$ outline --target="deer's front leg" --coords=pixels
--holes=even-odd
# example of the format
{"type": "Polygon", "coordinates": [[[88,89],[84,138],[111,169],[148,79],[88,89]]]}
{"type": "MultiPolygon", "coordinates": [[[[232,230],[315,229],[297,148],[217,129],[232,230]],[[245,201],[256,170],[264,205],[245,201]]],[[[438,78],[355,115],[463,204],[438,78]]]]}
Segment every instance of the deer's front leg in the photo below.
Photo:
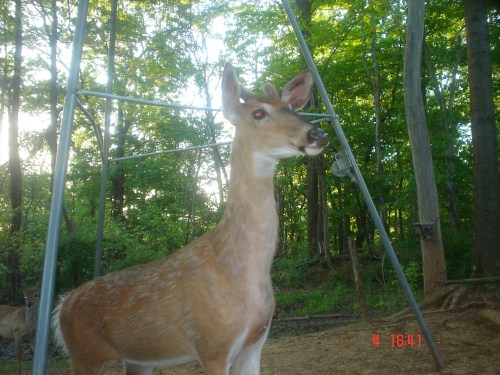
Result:
{"type": "Polygon", "coordinates": [[[146,367],[130,363],[125,362],[125,375],[149,375],[153,372],[154,368],[152,367],[146,367]]]}
{"type": "Polygon", "coordinates": [[[267,337],[269,330],[269,325],[259,339],[255,342],[248,346],[244,347],[235,359],[234,363],[231,369],[231,374],[236,375],[256,375],[260,374],[260,367],[261,353],[267,337]]]}

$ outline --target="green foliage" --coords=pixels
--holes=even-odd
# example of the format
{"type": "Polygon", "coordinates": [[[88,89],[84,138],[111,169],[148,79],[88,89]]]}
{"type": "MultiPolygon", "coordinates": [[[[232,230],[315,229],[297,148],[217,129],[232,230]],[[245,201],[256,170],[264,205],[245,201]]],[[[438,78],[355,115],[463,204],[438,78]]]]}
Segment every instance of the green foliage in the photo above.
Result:
{"type": "MultiPolygon", "coordinates": [[[[18,368],[17,359],[3,360],[3,358],[1,362],[0,360],[0,369],[1,373],[7,374],[12,373],[16,373],[18,368]]],[[[22,364],[22,368],[24,371],[27,367],[26,364],[22,364]]]]}
{"type": "MultiPolygon", "coordinates": [[[[56,359],[52,358],[48,358],[47,363],[47,368],[50,368],[51,373],[55,374],[64,373],[70,371],[70,363],[67,357],[66,357],[56,359]]],[[[11,357],[3,356],[0,360],[0,374],[17,374],[18,364],[15,355],[11,357]]],[[[32,360],[24,359],[21,364],[22,373],[30,373],[32,369],[32,360]]]]}
{"type": "Polygon", "coordinates": [[[307,258],[304,257],[304,253],[299,253],[298,256],[292,258],[280,257],[276,258],[274,262],[273,272],[272,275],[274,284],[279,288],[289,289],[287,288],[298,289],[305,288],[307,285],[307,275],[309,267],[306,262],[307,258]]]}
{"type": "Polygon", "coordinates": [[[417,290],[419,286],[423,284],[423,275],[422,266],[421,262],[418,262],[414,260],[402,267],[402,268],[409,285],[412,290],[417,290]]]}
{"type": "Polygon", "coordinates": [[[472,230],[461,229],[460,231],[454,232],[445,232],[443,235],[447,244],[445,251],[446,262],[448,274],[448,279],[453,280],[469,278],[472,267],[472,257],[470,251],[472,244],[472,230]]]}
{"type": "MultiPolygon", "coordinates": [[[[346,259],[335,259],[333,271],[329,269],[322,262],[312,261],[306,257],[297,255],[288,258],[280,257],[275,259],[272,276],[276,291],[276,300],[277,304],[276,313],[277,317],[282,317],[317,314],[343,310],[359,310],[359,305],[353,281],[352,264],[346,259]]],[[[407,306],[407,298],[403,291],[399,280],[388,258],[383,253],[375,258],[365,255],[362,251],[360,261],[360,273],[368,308],[375,313],[387,314],[407,306]]],[[[423,296],[423,288],[422,269],[419,252],[418,238],[413,238],[394,244],[400,256],[401,266],[414,295],[417,300],[421,300],[423,296]]]]}
{"type": "Polygon", "coordinates": [[[279,318],[289,316],[304,316],[332,311],[349,310],[354,307],[353,292],[351,289],[344,286],[338,286],[331,291],[321,290],[292,290],[286,291],[280,290],[276,291],[276,299],[277,307],[276,316],[279,318]]]}
{"type": "MultiPolygon", "coordinates": [[[[387,229],[411,286],[421,295],[422,271],[419,240],[411,225],[418,220],[412,162],[404,115],[402,77],[406,8],[404,2],[389,0],[374,1],[311,1],[310,20],[299,19],[323,80],[374,201],[385,216],[387,229]],[[381,171],[377,166],[374,105],[375,57],[380,71],[381,171]]],[[[288,79],[306,67],[281,5],[274,1],[125,2],[119,7],[114,84],[116,94],[160,101],[219,106],[221,68],[224,61],[232,61],[238,68],[243,83],[258,92],[265,82],[281,87],[288,79]]],[[[229,148],[218,148],[222,165],[217,166],[213,149],[111,163],[107,194],[102,266],[104,273],[157,259],[174,252],[216,224],[221,215],[226,185],[224,174],[229,163],[229,148]]],[[[465,41],[461,3],[451,1],[427,3],[423,88],[441,210],[440,214],[449,278],[467,277],[470,271],[473,183],[465,41]],[[448,186],[455,186],[459,227],[452,227],[448,186]]],[[[295,306],[303,313],[339,308],[351,308],[356,305],[350,268],[343,265],[328,274],[322,262],[310,258],[307,248],[307,169],[304,157],[279,162],[276,180],[277,207],[280,220],[280,240],[273,272],[280,312],[295,306]]],[[[83,95],[79,99],[88,114],[76,110],[65,197],[65,211],[59,255],[58,288],[66,291],[92,278],[101,167],[100,143],[94,135],[103,131],[105,100],[83,95]]],[[[204,111],[189,112],[127,103],[113,104],[111,151],[112,158],[181,148],[229,139],[232,130],[225,127],[219,114],[212,118],[204,111]]],[[[327,172],[326,181],[330,255],[341,258],[346,253],[346,237],[355,237],[361,256],[373,256],[377,261],[362,260],[370,307],[391,308],[405,304],[399,283],[384,252],[356,185],[327,172]]],[[[45,130],[35,131],[30,128],[20,134],[23,159],[23,229],[19,237],[21,278],[30,283],[41,277],[50,204],[51,165],[45,130]]],[[[33,121],[48,124],[50,106],[49,41],[50,19],[44,0],[25,3],[25,36],[22,112],[36,116],[33,121]]],[[[91,2],[79,83],[80,88],[105,91],[110,3],[91,2]]],[[[66,60],[74,31],[75,4],[59,3],[58,8],[59,52],[56,107],[61,109],[67,73],[66,60]]],[[[5,260],[10,244],[10,217],[9,174],[6,160],[1,159],[0,178],[0,291],[5,297],[8,292],[5,260]]],[[[4,68],[0,81],[9,83],[13,56],[12,9],[8,2],[0,4],[0,32],[3,42],[0,63],[4,68]]],[[[328,122],[320,125],[331,135],[330,146],[325,151],[325,169],[341,146],[328,122]]],[[[492,40],[499,34],[498,15],[493,10],[490,25],[492,40]]],[[[1,85],[1,108],[8,108],[7,85],[1,85]]],[[[498,48],[492,50],[494,68],[498,63],[498,48]]],[[[494,69],[494,82],[499,80],[498,69],[494,69]]],[[[312,111],[325,111],[320,103],[312,111]]]]}
{"type": "Polygon", "coordinates": [[[93,271],[95,250],[95,238],[88,233],[82,232],[72,234],[62,235],[60,242],[58,268],[58,273],[57,278],[60,284],[68,289],[72,289],[81,284],[92,279],[93,275],[93,271]]]}

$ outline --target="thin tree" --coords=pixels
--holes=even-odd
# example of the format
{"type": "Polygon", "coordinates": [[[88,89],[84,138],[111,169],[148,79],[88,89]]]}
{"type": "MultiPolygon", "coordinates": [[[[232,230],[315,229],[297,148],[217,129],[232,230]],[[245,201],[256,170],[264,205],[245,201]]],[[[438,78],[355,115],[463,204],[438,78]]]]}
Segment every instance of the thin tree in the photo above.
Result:
{"type": "Polygon", "coordinates": [[[21,162],[19,152],[18,130],[19,118],[21,89],[22,49],[23,42],[22,27],[22,4],[21,0],[15,0],[15,5],[14,48],[14,62],[13,73],[10,90],[9,117],[9,171],[10,177],[11,221],[10,232],[12,239],[7,261],[7,265],[9,270],[9,285],[11,302],[15,300],[18,292],[20,279],[19,262],[19,243],[16,237],[19,233],[21,229],[22,215],[22,179],[21,162]]]}
{"type": "Polygon", "coordinates": [[[55,169],[57,150],[58,117],[59,113],[58,108],[58,90],[57,81],[58,77],[57,62],[57,47],[59,35],[58,28],[57,0],[51,0],[50,16],[51,22],[50,26],[46,23],[46,31],[48,36],[50,48],[50,67],[49,67],[51,79],[50,80],[50,124],[47,130],[47,140],[51,154],[51,187],[52,185],[55,169]]]}
{"type": "MultiPolygon", "coordinates": [[[[199,66],[199,74],[197,78],[198,89],[207,107],[212,107],[212,99],[213,95],[210,93],[209,82],[211,78],[211,74],[209,70],[208,50],[205,37],[202,38],[202,57],[194,56],[199,66]]],[[[227,173],[225,169],[221,153],[220,152],[219,147],[215,146],[212,149],[212,155],[218,188],[219,202],[218,207],[220,211],[223,207],[224,197],[224,187],[223,178],[227,184],[228,178],[227,173]]],[[[205,122],[209,133],[210,143],[217,143],[217,132],[214,113],[211,111],[205,111],[205,122]]]]}
{"type": "MultiPolygon", "coordinates": [[[[380,67],[377,55],[377,33],[374,9],[369,9],[370,13],[371,37],[370,52],[372,63],[371,69],[368,64],[368,46],[363,26],[361,30],[363,41],[363,64],[368,77],[372,85],[373,103],[375,114],[375,143],[376,165],[376,175],[378,179],[381,179],[383,175],[382,150],[381,133],[382,120],[381,111],[381,82],[380,67]]],[[[383,208],[384,204],[384,193],[382,190],[378,200],[379,210],[379,214],[384,225],[387,225],[387,211],[383,208]]],[[[366,213],[364,216],[364,220],[366,223],[366,213]]],[[[366,232],[366,224],[364,227],[364,232],[366,232]]]]}
{"type": "Polygon", "coordinates": [[[424,24],[425,4],[424,0],[408,0],[408,10],[404,64],[404,97],[406,120],[410,139],[413,163],[417,189],[417,196],[420,222],[424,224],[434,224],[434,231],[433,235],[421,235],[424,281],[424,290],[426,297],[441,285],[439,284],[446,280],[447,276],[441,232],[439,214],[438,197],[425,113],[421,88],[421,70],[422,48],[424,33],[424,24]]]}
{"type": "MultiPolygon", "coordinates": [[[[327,204],[326,195],[326,190],[320,191],[320,184],[324,184],[326,171],[324,165],[323,155],[307,159],[306,193],[307,201],[307,229],[308,249],[311,257],[315,257],[324,254],[329,263],[330,247],[327,232],[328,213],[326,205],[327,204]]],[[[298,17],[303,26],[303,31],[306,41],[310,41],[310,33],[308,29],[311,22],[312,12],[312,0],[296,0],[295,2],[297,7],[298,17]]],[[[313,101],[312,107],[316,106],[313,101]]]]}
{"type": "Polygon", "coordinates": [[[478,273],[484,273],[491,276],[500,276],[500,177],[499,173],[497,133],[493,96],[491,55],[490,50],[487,17],[487,8],[485,0],[465,0],[465,20],[467,35],[467,43],[470,97],[474,187],[473,230],[473,272],[478,273]]]}
{"type": "MultiPolygon", "coordinates": [[[[124,211],[125,205],[125,171],[123,163],[117,163],[112,170],[110,174],[110,177],[112,189],[112,218],[123,220],[125,219],[124,211]]],[[[123,103],[119,103],[117,112],[117,116],[115,134],[115,158],[121,158],[125,156],[127,136],[132,124],[132,120],[125,120],[125,115],[123,107],[123,103]]]]}
{"type": "Polygon", "coordinates": [[[448,198],[448,208],[450,216],[450,222],[452,229],[456,232],[459,228],[458,206],[456,190],[456,185],[454,179],[456,167],[454,160],[456,152],[456,137],[454,133],[454,100],[457,88],[457,72],[460,64],[462,52],[461,35],[457,36],[455,62],[452,69],[452,77],[448,88],[449,94],[449,98],[447,102],[445,98],[444,87],[438,80],[435,63],[431,59],[430,54],[426,52],[427,46],[424,40],[424,49],[425,61],[434,90],[434,94],[438,103],[440,110],[440,117],[442,129],[448,139],[445,151],[446,163],[446,187],[448,198]]]}

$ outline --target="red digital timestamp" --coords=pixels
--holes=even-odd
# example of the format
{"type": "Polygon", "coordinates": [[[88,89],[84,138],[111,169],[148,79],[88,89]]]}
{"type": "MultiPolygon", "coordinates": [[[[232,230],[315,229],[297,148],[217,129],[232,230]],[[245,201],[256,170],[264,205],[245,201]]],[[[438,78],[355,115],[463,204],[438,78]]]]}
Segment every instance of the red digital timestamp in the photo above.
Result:
{"type": "MultiPolygon", "coordinates": [[[[405,347],[421,347],[422,342],[422,338],[421,334],[390,334],[391,341],[391,346],[400,348],[405,347]]],[[[373,334],[372,342],[377,348],[383,343],[380,334],[373,334]]],[[[387,339],[386,343],[388,344],[389,342],[387,339]]]]}

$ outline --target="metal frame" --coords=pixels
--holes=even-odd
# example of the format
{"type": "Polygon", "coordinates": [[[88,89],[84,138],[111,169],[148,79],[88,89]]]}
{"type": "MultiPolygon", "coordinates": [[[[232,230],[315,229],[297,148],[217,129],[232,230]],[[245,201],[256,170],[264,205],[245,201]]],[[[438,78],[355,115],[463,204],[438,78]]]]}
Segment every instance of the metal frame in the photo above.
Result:
{"type": "MultiPolygon", "coordinates": [[[[89,0],[79,0],[76,22],[71,63],[68,79],[61,125],[60,141],[57,155],[45,254],[40,303],[32,371],[32,375],[44,375],[46,367],[52,308],[54,293],[58,251],[65,185],[74,113],[78,95],[91,95],[106,99],[106,107],[102,158],[103,164],[101,178],[100,200],[97,236],[95,268],[96,276],[100,271],[100,258],[102,243],[107,175],[109,162],[173,152],[224,145],[231,142],[189,147],[181,150],[170,150],[116,159],[109,159],[110,134],[109,134],[112,100],[133,102],[139,104],[181,109],[218,111],[218,109],[157,102],[120,96],[112,94],[114,65],[114,49],[117,0],[112,0],[110,36],[110,48],[108,58],[108,81],[105,93],[77,89],[77,83],[81,60],[89,0]]],[[[288,0],[281,0],[308,65],[312,72],[318,90],[329,114],[308,114],[311,116],[322,117],[332,123],[337,136],[351,165],[351,170],[348,174],[357,182],[379,233],[381,239],[427,342],[438,367],[443,367],[443,362],[423,318],[380,218],[331,103],[326,90],[290,5],[288,0]]]]}

